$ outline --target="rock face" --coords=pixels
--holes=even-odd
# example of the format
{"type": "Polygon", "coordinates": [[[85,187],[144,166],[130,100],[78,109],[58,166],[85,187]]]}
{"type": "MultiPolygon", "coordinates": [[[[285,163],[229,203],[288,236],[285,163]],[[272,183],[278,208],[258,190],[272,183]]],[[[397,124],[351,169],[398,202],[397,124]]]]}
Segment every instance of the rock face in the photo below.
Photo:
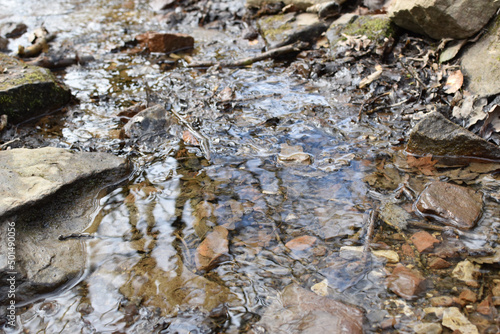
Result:
{"type": "Polygon", "coordinates": [[[16,59],[0,53],[0,66],[3,70],[0,80],[0,114],[7,114],[11,122],[18,122],[61,107],[68,103],[71,97],[70,90],[65,86],[57,82],[49,70],[41,67],[25,65],[16,59]]]}
{"type": "Polygon", "coordinates": [[[430,216],[442,222],[447,225],[453,226],[460,229],[470,229],[474,227],[482,212],[482,195],[472,189],[444,182],[433,182],[424,189],[416,203],[416,207],[419,212],[426,216],[430,216]]]}
{"type": "Polygon", "coordinates": [[[15,264],[7,263],[7,257],[0,257],[0,304],[7,302],[7,291],[9,287],[5,279],[15,272],[16,280],[16,302],[21,303],[32,301],[44,294],[78,280],[85,269],[87,256],[84,241],[77,239],[59,240],[59,235],[66,235],[83,231],[90,223],[95,214],[95,200],[98,194],[104,187],[115,183],[127,174],[128,166],[125,160],[108,154],[94,153],[72,153],[64,149],[50,148],[32,150],[18,149],[0,152],[0,199],[1,203],[0,226],[0,253],[5,254],[15,251],[15,264]],[[8,249],[8,229],[14,227],[15,249],[8,249]]]}
{"type": "Polygon", "coordinates": [[[490,19],[495,15],[496,11],[500,6],[500,2],[488,0],[395,0],[389,8],[389,14],[394,23],[404,28],[414,32],[427,35],[432,38],[437,39],[447,38],[460,39],[464,39],[470,37],[476,33],[487,24],[490,19]]]}
{"type": "Polygon", "coordinates": [[[500,68],[500,15],[496,19],[490,26],[487,33],[477,42],[467,49],[462,57],[461,65],[462,69],[467,76],[466,89],[475,94],[482,96],[486,96],[500,94],[500,68]]]}
{"type": "Polygon", "coordinates": [[[5,151],[0,151],[0,218],[11,212],[34,204],[54,194],[62,188],[80,180],[91,179],[105,173],[117,171],[122,174],[127,167],[126,160],[109,154],[101,153],[73,153],[68,150],[50,147],[36,149],[17,149],[5,151]]]}
{"type": "Polygon", "coordinates": [[[288,334],[343,333],[348,333],[352,334],[363,333],[363,313],[361,309],[351,306],[345,304],[330,298],[320,296],[297,285],[289,285],[282,292],[279,299],[274,301],[268,308],[260,320],[254,327],[253,334],[261,333],[288,334]]]}
{"type": "Polygon", "coordinates": [[[423,119],[412,129],[407,146],[407,150],[411,153],[424,155],[429,154],[439,156],[462,157],[471,157],[498,160],[500,157],[500,147],[484,140],[480,137],[448,120],[440,112],[432,112],[423,119]]]}
{"type": "Polygon", "coordinates": [[[297,15],[293,13],[264,17],[258,20],[257,22],[259,29],[269,48],[276,48],[282,46],[291,44],[297,41],[302,41],[311,42],[322,34],[329,27],[326,23],[319,20],[318,15],[308,13],[304,13],[297,15]]]}

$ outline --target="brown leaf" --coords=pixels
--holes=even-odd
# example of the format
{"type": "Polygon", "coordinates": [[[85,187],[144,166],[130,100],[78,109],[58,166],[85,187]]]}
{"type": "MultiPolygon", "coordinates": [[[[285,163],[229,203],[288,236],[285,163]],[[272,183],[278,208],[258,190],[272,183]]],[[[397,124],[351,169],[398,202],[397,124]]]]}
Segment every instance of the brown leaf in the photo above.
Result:
{"type": "Polygon", "coordinates": [[[312,236],[308,236],[306,235],[304,236],[298,237],[293,239],[289,241],[285,244],[286,247],[292,250],[298,251],[302,251],[307,249],[311,247],[316,242],[317,238],[312,236]]]}
{"type": "Polygon", "coordinates": [[[436,170],[434,166],[438,161],[436,160],[432,160],[432,155],[428,155],[420,158],[417,158],[411,155],[408,155],[407,160],[409,166],[411,167],[415,167],[416,168],[424,174],[429,176],[433,175],[436,170]]]}
{"type": "Polygon", "coordinates": [[[462,86],[463,82],[463,76],[462,71],[458,70],[450,74],[444,87],[445,93],[449,94],[453,94],[459,90],[462,86]]]}

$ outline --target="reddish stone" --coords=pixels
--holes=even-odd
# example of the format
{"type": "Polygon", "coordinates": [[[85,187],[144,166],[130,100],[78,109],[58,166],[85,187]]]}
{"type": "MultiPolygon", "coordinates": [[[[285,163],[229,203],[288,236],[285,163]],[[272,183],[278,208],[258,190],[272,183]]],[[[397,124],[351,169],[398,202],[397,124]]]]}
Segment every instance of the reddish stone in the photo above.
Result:
{"type": "Polygon", "coordinates": [[[429,251],[433,248],[435,243],[441,242],[429,233],[425,231],[419,231],[411,236],[411,239],[417,249],[420,253],[427,251],[429,251]]]}
{"type": "Polygon", "coordinates": [[[402,251],[404,256],[410,257],[414,257],[415,255],[413,250],[410,245],[406,244],[403,244],[401,248],[402,251]]]}
{"type": "Polygon", "coordinates": [[[317,238],[313,236],[309,236],[305,235],[305,236],[298,237],[291,240],[286,243],[285,246],[290,249],[296,251],[302,251],[307,249],[313,246],[314,243],[316,242],[317,238]]]}
{"type": "Polygon", "coordinates": [[[228,230],[221,226],[215,226],[212,232],[208,233],[202,243],[198,246],[197,251],[195,255],[195,261],[197,270],[203,271],[207,271],[211,269],[221,262],[229,252],[227,239],[228,235],[228,230]]]}
{"type": "Polygon", "coordinates": [[[467,304],[474,303],[477,301],[477,297],[476,293],[475,293],[469,289],[466,289],[460,293],[459,298],[461,300],[465,301],[466,303],[467,304]]]}
{"type": "Polygon", "coordinates": [[[474,227],[482,212],[482,194],[475,191],[473,189],[460,186],[449,183],[436,181],[427,186],[421,194],[416,204],[417,210],[425,216],[429,216],[437,219],[445,224],[461,229],[470,229],[474,227]]]}
{"type": "Polygon", "coordinates": [[[425,289],[424,284],[424,279],[420,273],[416,271],[408,269],[403,264],[398,264],[393,271],[393,273],[387,278],[388,284],[388,288],[393,292],[399,296],[408,300],[416,299],[423,291],[425,289]]]}
{"type": "Polygon", "coordinates": [[[476,310],[477,312],[487,316],[491,316],[496,317],[497,313],[495,306],[493,306],[492,299],[491,295],[486,298],[478,305],[476,310]]]}
{"type": "Polygon", "coordinates": [[[194,38],[188,35],[184,34],[174,34],[166,33],[150,32],[146,32],[146,33],[136,36],[136,40],[140,43],[140,51],[159,52],[165,53],[169,53],[181,50],[190,49],[194,48],[194,38]]]}
{"type": "Polygon", "coordinates": [[[450,267],[451,265],[452,264],[445,260],[437,257],[435,257],[431,259],[428,264],[429,268],[434,269],[445,269],[450,267]]]}

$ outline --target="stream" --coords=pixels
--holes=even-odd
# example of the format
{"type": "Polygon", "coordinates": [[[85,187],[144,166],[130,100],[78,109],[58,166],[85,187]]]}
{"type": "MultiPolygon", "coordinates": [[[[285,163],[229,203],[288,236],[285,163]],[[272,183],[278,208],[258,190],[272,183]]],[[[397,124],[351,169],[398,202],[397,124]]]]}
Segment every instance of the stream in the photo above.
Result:
{"type": "MultiPolygon", "coordinates": [[[[240,36],[247,24],[238,18],[245,14],[244,1],[198,1],[199,11],[174,10],[170,17],[153,11],[146,1],[56,0],[49,4],[32,0],[3,0],[0,22],[24,22],[30,31],[41,26],[58,35],[50,48],[62,54],[92,55],[96,60],[53,72],[67,86],[78,101],[55,113],[19,125],[17,133],[26,147],[55,146],[75,150],[108,152],[129,158],[135,167],[129,179],[95,200],[94,219],[84,232],[94,236],[83,240],[88,253],[87,266],[79,281],[20,309],[17,330],[4,328],[5,333],[259,333],[259,321],[287,285],[296,284],[308,289],[328,279],[328,296],[365,310],[365,333],[413,333],[414,324],[439,321],[425,312],[431,297],[458,295],[457,284],[448,271],[426,270],[429,283],[425,294],[416,300],[406,301],[387,289],[386,279],[396,262],[375,255],[363,262],[361,253],[346,246],[362,246],[371,212],[390,201],[411,212],[413,201],[399,198],[396,191],[404,184],[418,195],[431,180],[453,181],[484,192],[484,210],[474,234],[479,237],[462,240],[470,254],[487,248],[497,251],[500,229],[500,180],[485,168],[438,163],[430,174],[408,165],[404,144],[409,130],[418,118],[407,117],[425,109],[424,105],[401,106],[358,117],[364,97],[357,88],[365,67],[354,65],[339,69],[333,76],[303,76],[308,59],[259,62],[243,68],[187,68],[188,61],[237,59],[259,54],[265,42],[250,43],[240,36]],[[137,105],[162,105],[175,123],[177,113],[207,142],[202,142],[178,123],[169,131],[126,141],[119,132],[130,117],[122,111],[137,105]],[[122,52],[124,44],[145,31],[163,31],[189,34],[195,38],[195,51],[169,55],[122,52]],[[204,237],[221,225],[227,233],[228,253],[204,270],[199,270],[197,253],[204,237]],[[305,236],[311,237],[294,248],[284,246],[288,241],[305,236]],[[384,327],[384,320],[397,318],[398,328],[384,327]],[[202,19],[212,23],[204,27],[198,24],[202,19]]],[[[403,246],[412,233],[378,222],[373,242],[381,250],[392,250],[401,255],[403,246]]],[[[393,68],[391,75],[402,84],[392,103],[411,98],[414,94],[405,88],[407,77],[393,68]]],[[[500,280],[498,266],[486,263],[481,270],[483,287],[500,280]]],[[[25,36],[10,41],[9,50],[29,43],[25,36]]],[[[485,321],[486,334],[496,321],[485,321]]],[[[411,221],[426,221],[412,213],[411,221]]],[[[408,262],[418,267],[421,260],[408,262]]]]}

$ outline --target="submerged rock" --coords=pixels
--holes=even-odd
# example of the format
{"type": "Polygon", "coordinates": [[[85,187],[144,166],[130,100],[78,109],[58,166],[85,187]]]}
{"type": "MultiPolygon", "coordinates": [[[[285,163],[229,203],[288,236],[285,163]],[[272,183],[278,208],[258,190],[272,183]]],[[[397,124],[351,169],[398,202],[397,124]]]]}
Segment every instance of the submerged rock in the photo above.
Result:
{"type": "Polygon", "coordinates": [[[304,13],[296,15],[295,13],[288,13],[279,15],[264,17],[258,20],[257,23],[262,35],[270,49],[276,48],[282,46],[291,44],[298,41],[312,42],[324,32],[329,27],[326,23],[320,20],[316,14],[304,13]]]}
{"type": "Polygon", "coordinates": [[[128,138],[140,138],[146,135],[158,135],[163,133],[170,124],[169,120],[167,117],[167,112],[161,105],[155,105],[139,112],[128,121],[123,128],[123,135],[128,138]]]}
{"type": "Polygon", "coordinates": [[[399,296],[405,299],[410,300],[418,298],[420,294],[424,291],[425,287],[425,282],[423,276],[418,272],[411,270],[407,268],[402,264],[398,264],[395,268],[393,272],[387,279],[388,284],[388,288],[393,292],[399,296]]]}
{"type": "Polygon", "coordinates": [[[394,23],[404,28],[414,32],[427,35],[432,38],[437,39],[447,38],[458,39],[462,39],[470,37],[476,33],[487,24],[490,19],[495,15],[496,11],[500,6],[500,2],[488,0],[462,0],[458,1],[450,0],[395,0],[391,5],[389,9],[389,14],[394,23]]]}
{"type": "Polygon", "coordinates": [[[228,230],[221,226],[215,226],[213,231],[208,233],[206,237],[197,249],[197,252],[195,256],[195,259],[197,270],[202,271],[206,271],[211,269],[221,262],[225,258],[229,252],[228,243],[228,230]]]}
{"type": "MultiPolygon", "coordinates": [[[[76,232],[81,232],[91,224],[96,210],[95,199],[104,186],[108,186],[123,178],[128,170],[126,160],[104,153],[72,153],[64,149],[50,148],[32,150],[18,149],[0,152],[0,189],[1,215],[0,252],[5,255],[13,250],[8,248],[8,238],[15,238],[15,264],[8,263],[7,257],[0,258],[0,277],[9,277],[13,271],[16,277],[16,301],[25,303],[33,300],[62,286],[73,283],[80,278],[85,269],[87,256],[84,242],[76,237],[61,241],[59,235],[70,235],[76,232]],[[14,228],[12,233],[8,235],[9,228],[14,228]]],[[[0,303],[7,302],[9,285],[3,278],[0,285],[0,303]]]]}
{"type": "Polygon", "coordinates": [[[407,145],[407,150],[411,153],[419,155],[424,155],[431,154],[437,156],[460,157],[471,157],[498,160],[500,157],[500,147],[486,141],[480,137],[448,120],[440,113],[436,111],[430,113],[418,123],[415,126],[410,133],[407,145]]]}
{"type": "Polygon", "coordinates": [[[69,89],[64,85],[57,82],[55,78],[49,70],[41,67],[27,65],[16,59],[0,53],[0,69],[2,69],[2,74],[0,77],[0,114],[7,114],[10,121],[16,123],[61,107],[65,105],[70,101],[71,93],[69,89]]]}
{"type": "Polygon", "coordinates": [[[500,94],[500,68],[500,16],[498,16],[488,29],[487,33],[481,37],[482,38],[465,51],[461,61],[461,67],[467,77],[466,84],[466,89],[475,94],[482,96],[486,96],[500,94]]]}
{"type": "Polygon", "coordinates": [[[430,184],[426,187],[419,197],[416,203],[416,208],[423,216],[429,216],[438,220],[447,225],[466,230],[473,228],[480,217],[482,213],[482,194],[471,189],[449,183],[436,181],[430,184]]]}
{"type": "Polygon", "coordinates": [[[356,334],[357,333],[363,333],[363,311],[359,308],[345,304],[330,298],[320,296],[299,286],[293,284],[286,287],[282,292],[277,300],[273,301],[257,324],[253,326],[252,334],[262,333],[289,334],[344,333],[356,334]]]}
{"type": "Polygon", "coordinates": [[[476,326],[471,323],[460,311],[457,307],[450,307],[443,310],[442,325],[454,331],[458,331],[463,334],[478,334],[479,332],[476,326]]]}
{"type": "MultiPolygon", "coordinates": [[[[163,267],[156,263],[153,257],[145,257],[129,268],[124,270],[120,268],[120,273],[123,277],[124,284],[119,288],[120,293],[126,298],[134,302],[140,302],[143,306],[160,308],[162,316],[173,315],[178,311],[179,307],[184,307],[200,308],[206,311],[210,311],[226,302],[228,302],[235,298],[228,288],[211,281],[201,276],[196,275],[186,267],[177,255],[173,260],[174,267],[171,270],[165,271],[159,267],[163,267]]],[[[165,262],[170,261],[166,257],[165,262]]]]}

